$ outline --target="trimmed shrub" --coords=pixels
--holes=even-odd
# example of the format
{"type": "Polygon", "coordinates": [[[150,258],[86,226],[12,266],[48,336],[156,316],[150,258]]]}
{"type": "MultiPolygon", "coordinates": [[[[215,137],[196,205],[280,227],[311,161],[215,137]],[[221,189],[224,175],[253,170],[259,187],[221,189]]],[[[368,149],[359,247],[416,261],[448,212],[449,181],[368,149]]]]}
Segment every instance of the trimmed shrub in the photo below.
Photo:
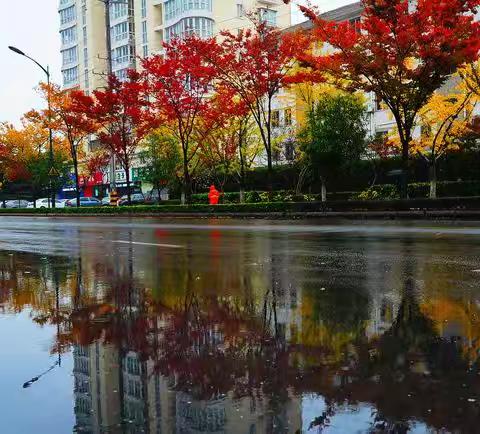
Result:
{"type": "Polygon", "coordinates": [[[150,206],[146,205],[114,207],[98,207],[46,209],[23,209],[18,210],[0,209],[0,214],[9,215],[21,214],[26,215],[124,215],[133,216],[137,215],[186,214],[209,214],[213,215],[274,213],[279,214],[314,212],[348,212],[355,216],[367,211],[388,212],[419,210],[480,210],[480,197],[473,198],[443,198],[434,200],[426,199],[392,200],[356,200],[332,202],[267,202],[244,204],[227,204],[212,206],[205,204],[198,204],[185,206],[177,205],[150,206]]]}
{"type": "Polygon", "coordinates": [[[353,200],[376,200],[393,199],[397,199],[400,197],[398,189],[395,185],[387,184],[383,185],[376,185],[369,188],[359,193],[353,195],[353,200]]]}
{"type": "MultiPolygon", "coordinates": [[[[480,181],[460,181],[458,182],[437,182],[437,197],[471,197],[480,196],[480,181]]],[[[399,192],[397,186],[390,184],[375,185],[359,193],[354,194],[350,197],[355,200],[378,200],[395,199],[399,198],[399,192]]],[[[423,183],[415,183],[409,184],[408,189],[409,197],[413,199],[420,198],[428,198],[430,190],[430,183],[427,182],[423,183]]]]}
{"type": "Polygon", "coordinates": [[[249,191],[245,193],[245,202],[248,203],[256,203],[261,202],[261,198],[259,193],[256,191],[249,191]]]}

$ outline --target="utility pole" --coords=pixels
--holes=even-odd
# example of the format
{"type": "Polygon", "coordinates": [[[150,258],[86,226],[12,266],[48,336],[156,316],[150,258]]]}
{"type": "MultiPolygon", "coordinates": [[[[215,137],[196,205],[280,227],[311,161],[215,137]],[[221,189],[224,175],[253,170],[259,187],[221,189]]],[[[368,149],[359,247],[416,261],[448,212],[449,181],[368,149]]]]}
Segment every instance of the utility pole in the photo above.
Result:
{"type": "MultiPolygon", "coordinates": [[[[111,26],[110,5],[113,3],[119,3],[109,0],[99,0],[104,3],[105,11],[105,29],[106,33],[107,69],[107,81],[113,72],[112,48],[111,35],[111,26]]],[[[110,202],[112,205],[112,198],[116,198],[117,195],[116,190],[116,185],[115,174],[116,166],[115,155],[112,151],[111,155],[109,173],[110,197],[110,202]]]]}

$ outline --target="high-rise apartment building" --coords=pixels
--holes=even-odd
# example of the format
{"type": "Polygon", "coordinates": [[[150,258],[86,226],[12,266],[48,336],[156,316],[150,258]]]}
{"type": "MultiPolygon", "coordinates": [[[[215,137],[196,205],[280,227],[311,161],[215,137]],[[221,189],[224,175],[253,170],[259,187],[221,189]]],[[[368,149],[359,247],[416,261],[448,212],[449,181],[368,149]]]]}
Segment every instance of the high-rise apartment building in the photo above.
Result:
{"type": "MultiPolygon", "coordinates": [[[[255,16],[281,28],[288,27],[291,23],[291,6],[284,4],[282,0],[110,0],[110,27],[112,70],[118,77],[125,77],[127,69],[138,67],[138,59],[160,52],[164,43],[175,37],[195,33],[203,37],[210,37],[224,30],[236,31],[253,25],[249,16],[255,16]]],[[[105,7],[106,0],[60,0],[59,6],[63,85],[65,89],[78,88],[89,91],[104,85],[108,70],[107,63],[107,53],[105,7]]]]}
{"type": "Polygon", "coordinates": [[[65,89],[80,88],[88,91],[100,86],[104,81],[104,77],[98,74],[104,73],[106,69],[106,45],[104,11],[103,3],[98,0],[60,0],[59,9],[63,85],[65,89]]]}

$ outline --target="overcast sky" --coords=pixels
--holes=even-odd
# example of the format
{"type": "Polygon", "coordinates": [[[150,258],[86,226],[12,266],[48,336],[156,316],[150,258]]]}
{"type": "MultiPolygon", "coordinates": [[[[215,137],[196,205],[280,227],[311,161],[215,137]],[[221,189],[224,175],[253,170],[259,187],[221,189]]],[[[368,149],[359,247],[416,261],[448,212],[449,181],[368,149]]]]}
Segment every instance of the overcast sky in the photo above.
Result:
{"type": "MultiPolygon", "coordinates": [[[[53,80],[60,83],[60,63],[57,8],[59,0],[0,0],[0,121],[8,121],[17,123],[23,113],[34,107],[40,107],[42,102],[36,93],[35,88],[40,80],[44,80],[44,73],[34,64],[27,59],[8,50],[8,45],[13,45],[19,48],[41,63],[50,66],[53,80]]],[[[353,0],[317,0],[313,3],[318,4],[322,11],[330,10],[343,5],[353,2],[353,0]]],[[[296,13],[294,17],[296,21],[300,20],[300,14],[296,13]]]]}

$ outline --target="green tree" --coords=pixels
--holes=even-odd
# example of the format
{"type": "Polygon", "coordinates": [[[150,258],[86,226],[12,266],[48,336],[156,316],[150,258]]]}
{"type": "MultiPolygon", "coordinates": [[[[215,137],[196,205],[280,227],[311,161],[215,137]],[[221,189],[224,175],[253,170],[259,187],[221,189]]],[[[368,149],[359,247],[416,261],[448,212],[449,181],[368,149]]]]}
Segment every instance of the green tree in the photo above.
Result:
{"type": "Polygon", "coordinates": [[[326,94],[313,104],[312,108],[307,115],[307,121],[305,127],[299,132],[299,141],[303,153],[304,163],[308,165],[314,177],[318,177],[321,182],[322,196],[322,201],[326,201],[327,180],[335,176],[342,169],[347,169],[352,162],[358,160],[365,150],[366,144],[366,113],[363,101],[359,96],[345,93],[333,95],[326,94]]]}
{"type": "Polygon", "coordinates": [[[158,130],[149,135],[140,154],[141,159],[145,161],[146,165],[144,175],[144,179],[152,184],[153,188],[157,190],[159,201],[161,190],[166,187],[173,187],[178,181],[177,173],[181,163],[181,159],[178,141],[170,134],[163,130],[158,130]]]}
{"type": "Polygon", "coordinates": [[[51,186],[56,192],[68,179],[68,174],[70,170],[70,161],[64,153],[58,153],[54,154],[54,159],[53,164],[59,174],[52,177],[50,173],[51,169],[51,164],[49,156],[47,153],[43,153],[36,155],[32,155],[26,162],[26,167],[31,176],[29,180],[34,199],[35,200],[39,195],[44,194],[49,190],[51,181],[51,186]]]}

